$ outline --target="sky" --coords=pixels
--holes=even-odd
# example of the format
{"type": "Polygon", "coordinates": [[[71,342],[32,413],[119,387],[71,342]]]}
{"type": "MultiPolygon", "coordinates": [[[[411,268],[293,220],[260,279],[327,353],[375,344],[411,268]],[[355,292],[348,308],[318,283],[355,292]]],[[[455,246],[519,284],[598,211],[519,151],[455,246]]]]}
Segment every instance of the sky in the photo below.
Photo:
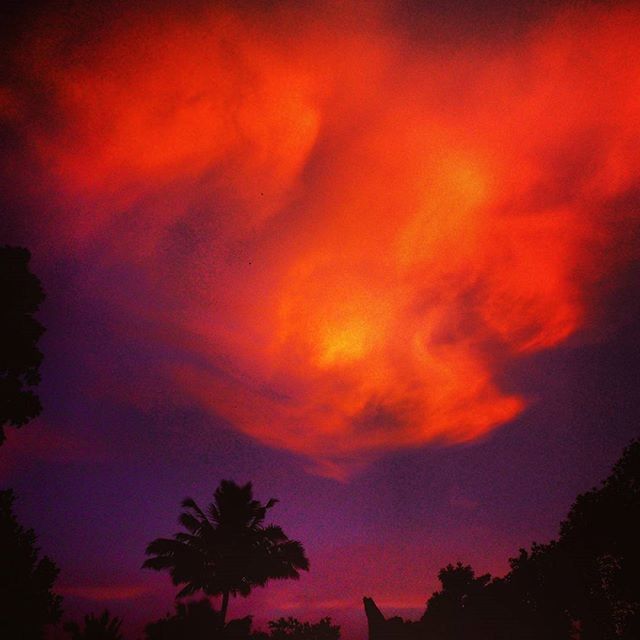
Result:
{"type": "Polygon", "coordinates": [[[501,576],[520,547],[552,538],[576,495],[602,480],[638,429],[640,314],[640,11],[632,2],[454,3],[387,2],[190,2],[122,3],[38,3],[16,7],[4,22],[0,100],[0,242],[28,247],[47,296],[38,317],[44,325],[40,417],[19,431],[11,429],[0,451],[0,483],[17,491],[17,513],[61,569],[57,585],[68,618],[105,608],[123,617],[129,635],[171,609],[175,591],[166,575],[140,570],[147,542],[176,532],[180,501],[188,495],[205,504],[222,478],[253,483],[258,499],[279,498],[271,517],[306,548],[312,569],[298,581],[273,584],[231,604],[231,616],[253,613],[257,626],[283,614],[310,620],[329,615],[342,626],[345,640],[362,640],[367,632],[361,597],[372,596],[386,615],[419,616],[445,564],[460,561],[501,576]]]}

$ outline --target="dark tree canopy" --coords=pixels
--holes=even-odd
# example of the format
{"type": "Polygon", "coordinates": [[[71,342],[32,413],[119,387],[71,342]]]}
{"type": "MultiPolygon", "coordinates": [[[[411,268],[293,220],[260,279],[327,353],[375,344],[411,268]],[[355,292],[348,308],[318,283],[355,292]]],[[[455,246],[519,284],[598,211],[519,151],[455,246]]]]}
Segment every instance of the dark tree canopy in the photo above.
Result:
{"type": "Polygon", "coordinates": [[[33,317],[45,297],[38,278],[29,271],[30,254],[28,249],[3,246],[0,250],[0,445],[5,441],[4,425],[21,426],[41,413],[41,404],[33,389],[40,381],[39,369],[42,359],[42,354],[37,347],[37,343],[44,330],[42,325],[33,317]]]}
{"type": "Polygon", "coordinates": [[[151,557],[144,562],[143,567],[169,571],[174,585],[183,585],[177,597],[188,596],[200,591],[209,596],[222,595],[221,624],[225,622],[229,596],[247,596],[255,586],[264,586],[270,579],[298,579],[301,571],[309,569],[309,563],[301,543],[290,539],[278,525],[265,525],[266,512],[278,502],[272,498],[264,505],[253,498],[251,483],[241,486],[232,481],[222,481],[214,494],[214,501],[208,505],[206,513],[189,497],[181,503],[185,510],[178,519],[186,531],[175,534],[171,539],[159,538],[149,544],[145,553],[151,557]]]}
{"type": "Polygon", "coordinates": [[[582,639],[640,638],[640,439],[629,444],[607,479],[598,487],[578,496],[561,528],[557,553],[563,561],[570,579],[563,585],[572,615],[581,621],[582,639]]]}
{"type": "Polygon", "coordinates": [[[492,578],[488,574],[477,577],[471,567],[461,564],[449,565],[438,573],[442,587],[431,596],[422,619],[417,622],[406,622],[397,617],[386,621],[371,599],[365,598],[365,609],[369,622],[370,640],[573,640],[639,640],[640,631],[640,441],[634,441],[627,447],[608,478],[598,487],[578,496],[561,528],[558,540],[545,544],[533,544],[529,550],[521,549],[517,557],[510,559],[510,572],[502,578],[492,578]]]}
{"type": "Polygon", "coordinates": [[[39,551],[36,546],[36,537],[32,529],[23,529],[17,521],[13,512],[14,496],[12,490],[0,491],[0,638],[18,638],[22,640],[40,640],[43,636],[45,624],[57,622],[61,615],[61,597],[51,592],[59,570],[49,558],[38,559],[39,551]]]}
{"type": "Polygon", "coordinates": [[[120,631],[122,624],[122,619],[115,617],[111,617],[107,609],[98,617],[91,614],[84,617],[84,627],[82,628],[75,622],[65,623],[64,628],[70,635],[72,640],[123,640],[123,636],[120,631]]]}
{"type": "Polygon", "coordinates": [[[472,567],[459,562],[454,566],[450,564],[439,572],[438,576],[443,589],[434,593],[428,601],[426,610],[422,620],[424,627],[433,635],[438,637],[448,631],[451,637],[465,637],[473,630],[469,628],[470,612],[475,605],[475,601],[490,581],[492,576],[485,574],[477,578],[472,567]]]}

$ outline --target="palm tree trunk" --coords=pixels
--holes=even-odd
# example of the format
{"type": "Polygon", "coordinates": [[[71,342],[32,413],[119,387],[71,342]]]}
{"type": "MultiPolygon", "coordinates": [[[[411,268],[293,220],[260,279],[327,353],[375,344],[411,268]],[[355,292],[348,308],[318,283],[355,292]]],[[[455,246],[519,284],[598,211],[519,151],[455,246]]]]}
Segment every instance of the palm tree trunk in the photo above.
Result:
{"type": "Polygon", "coordinates": [[[221,612],[220,610],[221,620],[221,629],[224,629],[225,625],[228,607],[229,599],[229,591],[224,591],[222,595],[221,612]]]}

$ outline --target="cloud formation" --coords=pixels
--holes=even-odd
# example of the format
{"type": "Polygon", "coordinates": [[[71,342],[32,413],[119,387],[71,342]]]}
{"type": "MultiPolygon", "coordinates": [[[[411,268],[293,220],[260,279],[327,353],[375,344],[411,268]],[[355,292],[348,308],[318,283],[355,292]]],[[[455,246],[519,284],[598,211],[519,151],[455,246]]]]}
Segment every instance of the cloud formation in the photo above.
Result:
{"type": "Polygon", "coordinates": [[[351,11],[329,4],[307,7],[158,9],[154,16],[129,10],[108,20],[44,15],[15,51],[15,79],[1,90],[0,111],[5,126],[20,143],[20,153],[3,162],[5,171],[20,170],[22,195],[46,212],[31,222],[52,256],[72,256],[97,271],[123,269],[145,285],[132,289],[125,280],[103,294],[130,317],[145,318],[154,331],[141,336],[182,353],[164,362],[162,372],[178,392],[261,442],[309,457],[318,472],[338,477],[389,450],[433,443],[458,443],[477,439],[520,414],[526,399],[504,389],[500,376],[510,360],[557,346],[590,321],[595,291],[632,260],[637,245],[625,240],[637,233],[640,154],[640,12],[630,5],[558,11],[530,25],[519,37],[508,41],[419,42],[390,21],[386,5],[354,6],[351,11]]]}

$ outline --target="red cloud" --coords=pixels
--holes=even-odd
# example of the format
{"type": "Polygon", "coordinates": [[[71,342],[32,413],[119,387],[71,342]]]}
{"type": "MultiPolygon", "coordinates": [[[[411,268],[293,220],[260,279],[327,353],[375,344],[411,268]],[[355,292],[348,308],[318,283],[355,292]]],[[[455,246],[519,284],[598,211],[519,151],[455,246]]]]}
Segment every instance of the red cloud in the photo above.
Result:
{"type": "Polygon", "coordinates": [[[20,50],[17,64],[56,110],[54,122],[33,114],[30,92],[15,87],[3,93],[6,119],[27,138],[28,163],[39,176],[38,197],[48,197],[52,216],[41,224],[43,237],[65,242],[57,248],[82,257],[87,248],[101,247],[100,270],[122,263],[147,277],[151,295],[142,301],[121,288],[129,313],[151,317],[157,335],[180,345],[190,357],[166,367],[178,390],[255,439],[311,457],[321,472],[338,476],[389,449],[477,439],[520,413],[526,401],[503,390],[497,380],[507,360],[559,345],[589,320],[589,291],[633,255],[618,248],[619,229],[636,228],[637,210],[615,205],[638,185],[640,169],[640,13],[631,6],[560,12],[508,44],[422,47],[386,25],[384,9],[374,10],[360,24],[320,9],[255,15],[237,10],[206,10],[197,17],[161,11],[153,22],[133,12],[100,29],[91,40],[69,39],[69,25],[43,31],[20,50]]]}

